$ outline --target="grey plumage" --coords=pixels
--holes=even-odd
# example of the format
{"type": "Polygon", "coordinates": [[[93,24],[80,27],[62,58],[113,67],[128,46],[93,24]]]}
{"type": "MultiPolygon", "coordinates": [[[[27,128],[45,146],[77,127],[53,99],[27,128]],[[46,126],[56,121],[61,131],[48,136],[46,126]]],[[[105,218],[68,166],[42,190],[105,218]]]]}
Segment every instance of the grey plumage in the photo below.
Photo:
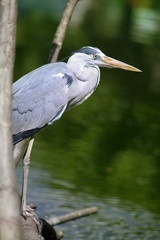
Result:
{"type": "Polygon", "coordinates": [[[26,75],[13,84],[13,112],[12,116],[13,128],[13,135],[26,131],[37,128],[41,128],[47,124],[53,119],[58,119],[61,115],[67,105],[67,93],[68,89],[67,80],[64,75],[68,71],[68,75],[70,72],[66,69],[65,64],[61,63],[56,63],[54,64],[48,64],[42,67],[37,69],[30,73],[26,75]],[[65,71],[63,75],[63,73],[64,69],[65,71]],[[56,114],[59,113],[59,115],[56,114]]]}
{"type": "MultiPolygon", "coordinates": [[[[117,65],[113,66],[113,62],[110,57],[107,63],[107,57],[97,48],[87,47],[83,47],[72,54],[67,63],[60,62],[47,64],[25,75],[13,84],[13,111],[12,115],[13,135],[13,143],[15,144],[23,139],[33,135],[42,128],[53,123],[53,122],[61,117],[64,112],[80,104],[92,94],[98,85],[100,78],[100,73],[99,66],[117,67],[117,65]]],[[[134,71],[139,70],[123,63],[123,67],[118,65],[119,68],[122,68],[134,71]],[[131,67],[129,69],[125,66],[131,67]]],[[[117,61],[118,64],[122,62],[117,61]]]]}

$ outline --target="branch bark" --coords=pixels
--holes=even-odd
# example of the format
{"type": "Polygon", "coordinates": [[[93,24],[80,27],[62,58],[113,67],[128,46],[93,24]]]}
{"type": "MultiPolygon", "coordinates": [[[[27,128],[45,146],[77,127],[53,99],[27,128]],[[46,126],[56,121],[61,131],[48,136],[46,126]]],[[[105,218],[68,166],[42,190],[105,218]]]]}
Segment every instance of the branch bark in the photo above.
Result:
{"type": "Polygon", "coordinates": [[[12,97],[11,90],[13,71],[15,52],[16,28],[17,6],[17,0],[2,0],[0,3],[0,239],[10,240],[13,239],[21,240],[20,221],[20,206],[17,187],[14,165],[13,159],[12,148],[12,141],[11,118],[11,105],[12,97]]]}
{"type": "Polygon", "coordinates": [[[23,240],[38,240],[40,239],[39,236],[36,224],[33,220],[33,219],[28,217],[25,221],[24,217],[21,217],[21,224],[22,228],[23,240]]]}
{"type": "Polygon", "coordinates": [[[46,218],[46,220],[49,224],[54,226],[60,224],[70,221],[83,217],[93,214],[97,213],[98,212],[98,208],[96,207],[89,207],[91,208],[87,208],[80,210],[67,214],[61,216],[50,218],[46,218]]]}
{"type": "Polygon", "coordinates": [[[64,11],[59,25],[56,32],[53,40],[52,45],[49,56],[48,62],[56,62],[58,58],[59,53],[62,47],[63,43],[66,33],[67,28],[73,12],[76,5],[78,1],[79,0],[68,0],[66,7],[64,11]]]}

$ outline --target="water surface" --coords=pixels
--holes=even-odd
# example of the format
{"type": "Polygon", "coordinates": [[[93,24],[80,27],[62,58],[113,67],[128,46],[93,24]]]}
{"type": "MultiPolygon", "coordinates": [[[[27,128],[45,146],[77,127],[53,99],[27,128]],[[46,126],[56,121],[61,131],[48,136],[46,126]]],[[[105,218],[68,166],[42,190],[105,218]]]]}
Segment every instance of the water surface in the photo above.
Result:
{"type": "MultiPolygon", "coordinates": [[[[110,239],[124,239],[128,240],[133,239],[160,239],[160,215],[149,211],[145,208],[131,201],[125,200],[121,200],[120,198],[107,195],[100,197],[96,197],[94,194],[74,191],[76,187],[74,183],[68,183],[68,182],[56,179],[52,179],[49,173],[36,166],[30,172],[28,195],[28,202],[34,202],[38,205],[37,214],[41,217],[49,216],[50,217],[62,215],[71,212],[88,207],[97,206],[99,209],[98,213],[96,214],[72,221],[55,227],[55,229],[63,231],[66,240],[74,239],[110,239]]],[[[19,167],[18,172],[18,177],[21,178],[21,170],[19,167]]]]}

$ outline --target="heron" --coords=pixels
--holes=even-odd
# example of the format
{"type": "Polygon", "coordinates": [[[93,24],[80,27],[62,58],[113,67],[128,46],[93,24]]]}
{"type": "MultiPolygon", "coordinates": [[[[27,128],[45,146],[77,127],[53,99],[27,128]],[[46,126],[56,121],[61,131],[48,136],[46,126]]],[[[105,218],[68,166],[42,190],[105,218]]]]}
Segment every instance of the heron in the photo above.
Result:
{"type": "Polygon", "coordinates": [[[83,103],[96,89],[100,80],[100,71],[99,67],[116,68],[138,72],[142,72],[139,69],[127,64],[107,56],[98,48],[89,46],[85,46],[73,52],[68,58],[67,63],[63,62],[50,63],[40,67],[23,76],[13,84],[13,94],[12,117],[13,143],[15,145],[24,139],[31,137],[23,160],[24,168],[23,186],[22,195],[22,210],[23,216],[26,216],[26,200],[27,186],[28,172],[30,161],[30,156],[34,140],[34,137],[37,132],[43,128],[53,123],[57,120],[60,119],[64,112],[69,110],[83,103]]]}

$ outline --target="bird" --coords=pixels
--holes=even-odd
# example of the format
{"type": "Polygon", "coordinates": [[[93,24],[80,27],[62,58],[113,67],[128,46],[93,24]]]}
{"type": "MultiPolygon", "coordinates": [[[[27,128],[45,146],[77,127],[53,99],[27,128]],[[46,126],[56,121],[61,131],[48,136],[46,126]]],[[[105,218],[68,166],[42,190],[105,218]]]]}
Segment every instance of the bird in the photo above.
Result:
{"type": "MultiPolygon", "coordinates": [[[[44,65],[23,76],[13,84],[12,115],[12,122],[13,144],[15,145],[25,139],[31,137],[31,140],[28,146],[24,160],[24,166],[28,168],[30,161],[30,155],[33,144],[35,134],[45,127],[52,124],[57,120],[61,118],[64,112],[69,110],[83,103],[96,89],[100,80],[100,67],[114,68],[118,68],[131,71],[142,72],[139,69],[127,64],[107,56],[98,48],[89,46],[85,46],[71,53],[67,62],[57,62],[44,65]]],[[[24,179],[24,190],[22,194],[23,206],[23,215],[25,215],[26,207],[26,203],[27,179],[24,179]]]]}
{"type": "Polygon", "coordinates": [[[100,80],[100,71],[99,67],[118,68],[127,70],[140,72],[140,70],[132,66],[108,57],[97,48],[86,46],[88,47],[83,47],[73,52],[69,58],[67,63],[62,62],[50,63],[38,68],[35,70],[25,75],[13,84],[12,116],[13,144],[16,144],[24,139],[34,135],[41,129],[52,123],[60,118],[66,110],[69,110],[85,101],[96,89],[100,80]]]}

